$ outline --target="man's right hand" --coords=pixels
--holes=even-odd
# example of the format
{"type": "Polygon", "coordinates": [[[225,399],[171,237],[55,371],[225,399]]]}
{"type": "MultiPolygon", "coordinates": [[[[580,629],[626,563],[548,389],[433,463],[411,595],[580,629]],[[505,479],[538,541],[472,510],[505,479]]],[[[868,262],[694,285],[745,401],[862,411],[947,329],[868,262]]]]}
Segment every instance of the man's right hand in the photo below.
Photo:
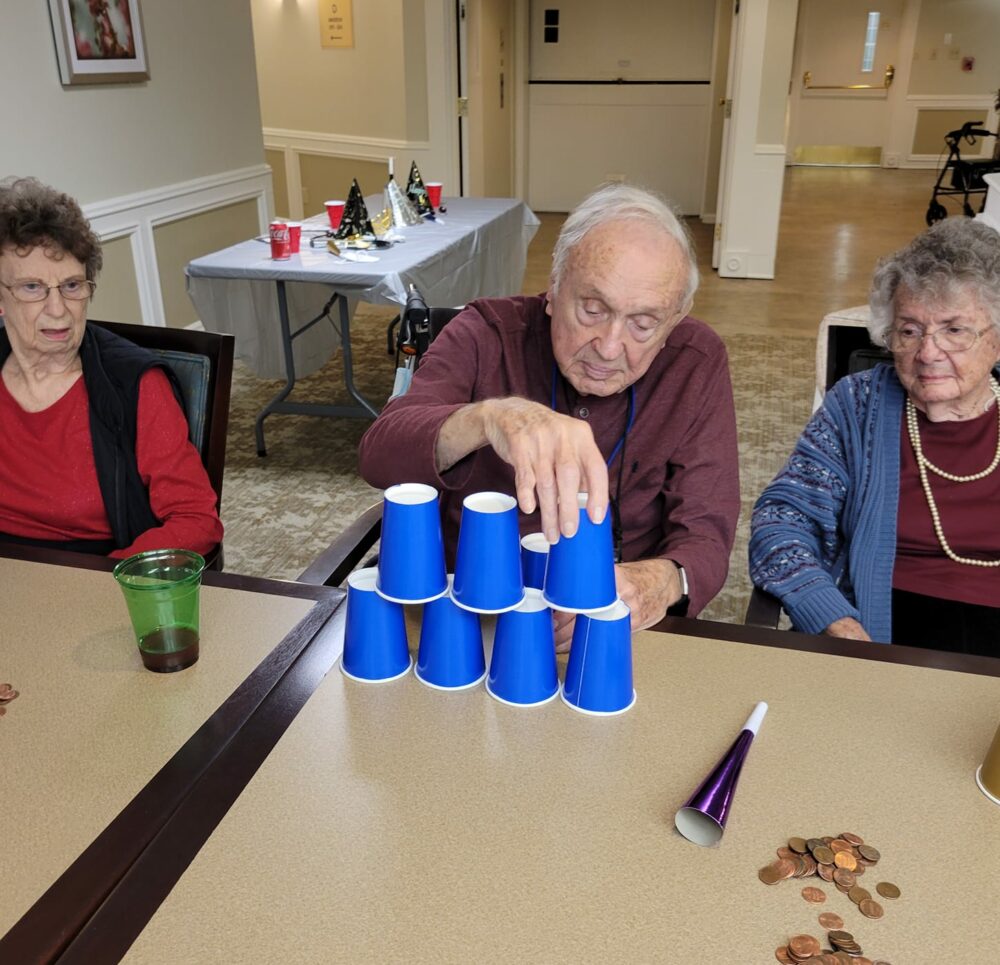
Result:
{"type": "Polygon", "coordinates": [[[871,642],[871,639],[860,622],[853,618],[849,617],[845,617],[837,620],[830,624],[824,632],[827,635],[844,638],[871,642]]]}
{"type": "Polygon", "coordinates": [[[455,412],[442,425],[437,442],[436,460],[441,473],[484,444],[490,444],[500,457],[514,468],[516,495],[522,512],[529,514],[539,508],[543,533],[551,544],[561,536],[573,537],[578,527],[578,492],[588,493],[587,509],[590,520],[601,523],[608,508],[608,470],[586,422],[552,411],[543,405],[516,396],[470,404],[455,412]]]}

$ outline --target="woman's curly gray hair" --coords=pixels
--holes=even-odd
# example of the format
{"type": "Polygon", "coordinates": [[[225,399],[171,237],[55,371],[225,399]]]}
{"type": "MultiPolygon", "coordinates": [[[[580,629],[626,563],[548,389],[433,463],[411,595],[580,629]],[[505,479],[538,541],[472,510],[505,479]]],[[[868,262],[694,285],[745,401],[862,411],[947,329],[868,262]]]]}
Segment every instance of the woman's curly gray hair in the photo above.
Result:
{"type": "Polygon", "coordinates": [[[937,223],[917,237],[907,246],[880,260],[876,268],[869,297],[871,316],[868,326],[872,342],[883,346],[894,319],[894,304],[900,288],[909,296],[933,306],[945,304],[960,291],[972,294],[987,313],[993,325],[1000,331],[1000,233],[982,221],[956,216],[937,223]]]}
{"type": "Polygon", "coordinates": [[[0,181],[0,251],[9,247],[22,254],[39,245],[56,254],[69,253],[84,265],[87,279],[94,281],[101,268],[103,260],[101,242],[90,226],[78,202],[69,195],[30,177],[9,177],[0,181]]]}
{"type": "Polygon", "coordinates": [[[689,233],[682,219],[669,202],[650,191],[622,183],[614,182],[601,186],[582,201],[569,215],[563,225],[553,252],[551,278],[553,293],[557,291],[571,252],[590,230],[608,222],[623,219],[641,220],[662,230],[679,244],[688,264],[688,275],[682,305],[689,305],[699,284],[699,273],[689,233]]]}

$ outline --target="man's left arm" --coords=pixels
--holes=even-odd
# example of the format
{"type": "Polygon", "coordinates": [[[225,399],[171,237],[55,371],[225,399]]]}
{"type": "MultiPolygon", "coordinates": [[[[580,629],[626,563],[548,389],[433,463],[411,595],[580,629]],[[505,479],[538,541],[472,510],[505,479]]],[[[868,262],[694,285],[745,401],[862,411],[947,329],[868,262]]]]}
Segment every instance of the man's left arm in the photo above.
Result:
{"type": "Polygon", "coordinates": [[[653,557],[616,566],[619,594],[633,609],[633,629],[648,627],[662,619],[668,609],[683,598],[683,583],[687,583],[688,616],[696,616],[725,584],[740,506],[738,459],[735,412],[727,360],[720,345],[720,357],[704,364],[705,378],[699,381],[698,407],[670,461],[662,493],[664,501],[663,536],[653,557]]]}

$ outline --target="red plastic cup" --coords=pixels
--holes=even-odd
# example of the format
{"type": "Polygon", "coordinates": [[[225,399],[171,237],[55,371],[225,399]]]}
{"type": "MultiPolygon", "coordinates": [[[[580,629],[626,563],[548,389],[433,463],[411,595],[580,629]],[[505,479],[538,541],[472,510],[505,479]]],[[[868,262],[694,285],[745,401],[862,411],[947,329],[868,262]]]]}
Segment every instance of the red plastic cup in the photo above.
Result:
{"type": "Polygon", "coordinates": [[[431,206],[435,209],[440,208],[442,189],[442,182],[426,182],[425,186],[431,206]]]}
{"type": "Polygon", "coordinates": [[[302,227],[301,223],[295,222],[288,222],[290,249],[290,253],[295,254],[300,252],[301,234],[302,227]]]}
{"type": "Polygon", "coordinates": [[[325,205],[331,227],[334,231],[339,228],[343,215],[345,207],[345,201],[338,200],[325,201],[325,205]]]}
{"type": "Polygon", "coordinates": [[[271,249],[271,257],[275,260],[288,260],[291,255],[291,247],[289,225],[282,221],[272,221],[269,227],[269,234],[271,249]]]}

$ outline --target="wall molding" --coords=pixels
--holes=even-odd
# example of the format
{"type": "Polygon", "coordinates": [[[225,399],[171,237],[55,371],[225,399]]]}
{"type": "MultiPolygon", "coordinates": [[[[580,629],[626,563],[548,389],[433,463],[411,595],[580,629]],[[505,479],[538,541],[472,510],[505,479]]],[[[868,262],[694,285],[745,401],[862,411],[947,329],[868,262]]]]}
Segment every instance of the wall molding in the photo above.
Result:
{"type": "MultiPolygon", "coordinates": [[[[995,94],[967,95],[929,95],[907,95],[901,105],[906,117],[902,128],[906,132],[905,149],[899,167],[913,169],[937,169],[947,158],[946,145],[942,142],[940,154],[914,154],[912,148],[919,112],[923,110],[967,110],[979,112],[986,111],[985,127],[990,130],[997,131],[998,115],[994,108],[995,94]]],[[[983,138],[981,154],[962,153],[965,160],[992,158],[993,140],[983,138]]]]}
{"type": "Polygon", "coordinates": [[[270,168],[265,163],[148,190],[83,205],[83,212],[102,241],[129,238],[137,282],[142,324],[165,327],[166,321],[156,254],[154,229],[158,226],[247,200],[256,201],[260,231],[265,231],[273,206],[270,168]]]}

